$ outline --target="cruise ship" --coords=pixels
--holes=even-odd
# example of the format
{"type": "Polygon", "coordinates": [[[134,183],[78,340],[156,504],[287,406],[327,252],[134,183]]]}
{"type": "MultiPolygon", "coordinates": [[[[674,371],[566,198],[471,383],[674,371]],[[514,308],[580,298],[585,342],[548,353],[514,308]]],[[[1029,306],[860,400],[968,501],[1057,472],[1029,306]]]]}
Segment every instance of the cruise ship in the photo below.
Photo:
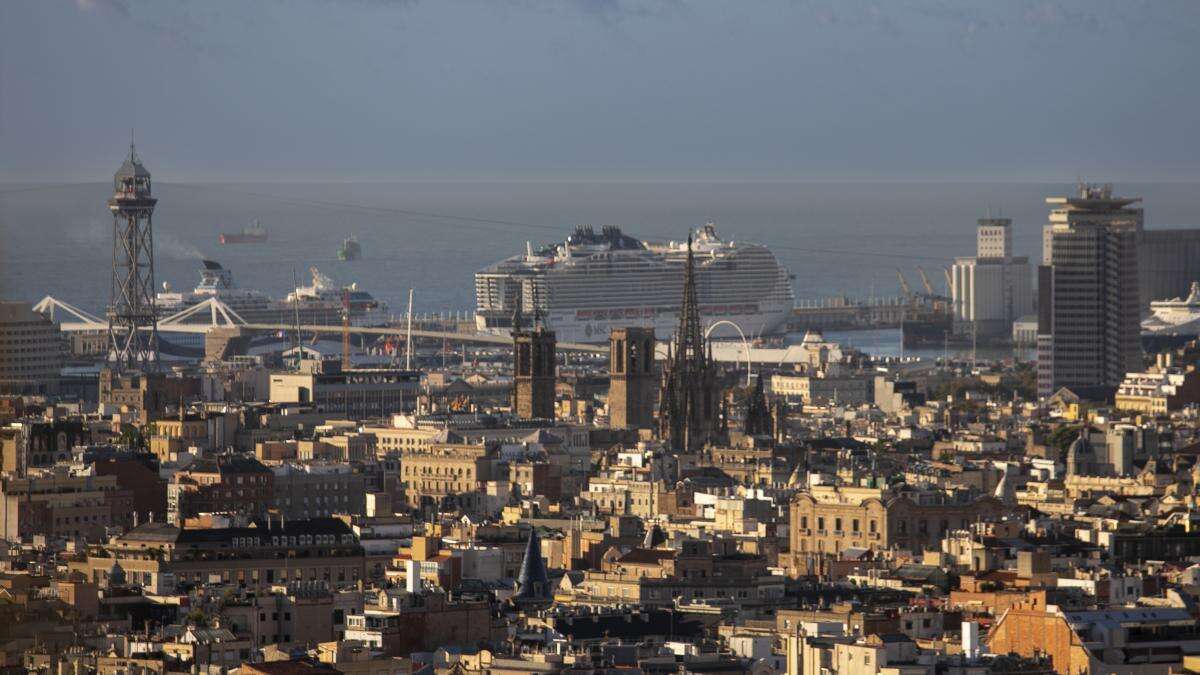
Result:
{"type": "Polygon", "coordinates": [[[1158,300],[1150,303],[1151,315],[1141,322],[1142,336],[1155,335],[1182,335],[1191,336],[1200,335],[1200,282],[1192,282],[1188,295],[1184,298],[1177,297],[1167,300],[1158,300]]]}
{"type": "MultiPolygon", "coordinates": [[[[299,287],[282,299],[274,299],[257,290],[239,288],[234,283],[231,271],[213,260],[203,260],[200,283],[190,292],[175,291],[165,282],[162,291],[156,294],[156,306],[160,315],[165,317],[201,303],[210,298],[217,298],[248,323],[258,323],[291,325],[295,322],[297,310],[302,324],[339,324],[342,320],[344,293],[349,300],[350,318],[355,325],[370,325],[385,322],[387,306],[353,284],[344,287],[338,285],[315,267],[311,268],[312,285],[299,287]]],[[[210,320],[208,315],[202,313],[195,318],[197,322],[210,320]]]]}
{"type": "MultiPolygon", "coordinates": [[[[527,317],[538,311],[562,341],[599,343],[607,341],[611,328],[627,326],[653,327],[660,338],[670,338],[677,326],[687,250],[686,242],[652,243],[631,237],[616,227],[604,227],[598,234],[592,227],[579,227],[566,241],[536,249],[527,243],[526,252],[494,264],[476,274],[477,328],[483,332],[506,333],[511,330],[512,316],[518,303],[527,317]]],[[[711,221],[694,232],[692,243],[700,314],[715,338],[739,337],[738,328],[749,338],[782,333],[795,302],[789,274],[767,247],[758,244],[720,240],[711,221]]]]}

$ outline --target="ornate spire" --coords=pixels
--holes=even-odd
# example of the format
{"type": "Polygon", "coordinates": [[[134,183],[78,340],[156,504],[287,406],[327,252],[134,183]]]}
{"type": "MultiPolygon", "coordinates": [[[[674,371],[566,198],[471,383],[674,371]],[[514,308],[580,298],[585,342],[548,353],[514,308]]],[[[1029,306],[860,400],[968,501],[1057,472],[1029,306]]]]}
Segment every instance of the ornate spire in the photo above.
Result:
{"type": "Polygon", "coordinates": [[[704,357],[704,340],[700,328],[700,319],[696,293],[694,273],[693,239],[690,233],[687,242],[687,252],[682,303],[680,314],[680,321],[676,336],[677,343],[679,347],[678,352],[684,352],[690,360],[704,357]]]}
{"type": "Polygon", "coordinates": [[[660,405],[660,435],[674,451],[693,452],[704,446],[718,429],[717,418],[716,383],[710,353],[706,352],[696,288],[692,239],[689,234],[684,274],[683,293],[678,326],[664,371],[660,405]]]}
{"type": "Polygon", "coordinates": [[[515,334],[519,332],[523,329],[523,317],[521,307],[522,302],[519,297],[514,307],[512,318],[512,333],[515,334]]]}
{"type": "Polygon", "coordinates": [[[747,398],[747,408],[744,420],[744,432],[748,435],[770,435],[772,428],[771,412],[764,390],[764,374],[760,373],[753,391],[747,398]]]}
{"type": "Polygon", "coordinates": [[[546,329],[546,326],[543,314],[541,308],[537,284],[535,282],[532,287],[533,295],[534,316],[532,328],[539,331],[546,329]]]}

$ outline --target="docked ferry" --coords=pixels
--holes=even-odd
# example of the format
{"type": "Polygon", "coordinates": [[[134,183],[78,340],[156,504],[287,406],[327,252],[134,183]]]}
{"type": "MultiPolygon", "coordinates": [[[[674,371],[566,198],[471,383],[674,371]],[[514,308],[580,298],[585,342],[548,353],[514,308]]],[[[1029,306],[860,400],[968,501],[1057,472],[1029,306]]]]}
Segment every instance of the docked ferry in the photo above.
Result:
{"type": "MultiPolygon", "coordinates": [[[[687,252],[687,242],[655,243],[634,238],[615,227],[603,227],[599,233],[590,227],[579,227],[563,242],[536,248],[527,243],[525,253],[495,263],[475,275],[477,328],[484,332],[505,333],[511,330],[513,311],[519,303],[526,317],[538,311],[561,341],[596,343],[607,341],[612,327],[653,327],[660,338],[671,337],[677,326],[687,252]]],[[[782,333],[795,302],[789,274],[765,245],[721,240],[711,222],[694,231],[692,245],[698,301],[702,318],[714,338],[739,337],[738,327],[748,338],[782,333]]]]}
{"type": "MultiPolygon", "coordinates": [[[[344,299],[348,302],[351,321],[356,325],[371,325],[386,322],[388,306],[354,284],[341,286],[314,267],[310,270],[313,283],[295,289],[284,298],[275,299],[258,290],[241,288],[235,285],[231,271],[213,260],[203,260],[200,283],[190,292],[174,291],[169,284],[163,283],[163,290],[156,295],[156,306],[161,318],[180,312],[212,298],[218,299],[244,321],[251,324],[273,324],[291,326],[298,316],[301,324],[340,324],[344,311],[344,299]]],[[[211,320],[207,314],[201,313],[194,318],[195,323],[211,320]]]]}

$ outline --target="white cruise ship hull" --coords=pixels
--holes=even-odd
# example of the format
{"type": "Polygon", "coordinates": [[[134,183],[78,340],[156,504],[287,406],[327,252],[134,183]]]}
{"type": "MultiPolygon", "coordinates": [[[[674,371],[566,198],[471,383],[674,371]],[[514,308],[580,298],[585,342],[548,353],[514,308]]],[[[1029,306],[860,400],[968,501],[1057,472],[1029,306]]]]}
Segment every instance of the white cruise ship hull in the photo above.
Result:
{"type": "MultiPolygon", "coordinates": [[[[668,340],[677,328],[682,289],[686,244],[650,244],[631,238],[612,227],[600,234],[586,228],[556,247],[547,247],[496,263],[476,274],[477,329],[494,334],[509,334],[516,306],[526,317],[538,312],[562,342],[606,343],[612,329],[623,327],[653,327],[659,338],[668,340]]],[[[698,303],[704,327],[713,338],[749,338],[782,333],[795,304],[789,274],[764,245],[724,242],[717,238],[712,224],[697,232],[695,258],[698,303]]]]}
{"type": "MultiPolygon", "coordinates": [[[[655,308],[629,308],[621,310],[577,310],[573,312],[551,312],[546,320],[559,341],[582,343],[606,343],[612,329],[630,327],[652,327],[659,339],[667,339],[673,335],[678,325],[678,309],[656,313],[655,308]]],[[[792,308],[790,304],[774,303],[774,306],[752,303],[741,307],[713,308],[710,314],[701,309],[701,315],[706,334],[715,339],[740,339],[743,333],[747,339],[783,333],[792,308]]],[[[484,317],[477,314],[476,327],[483,332],[506,335],[511,331],[488,326],[484,317]]]]}

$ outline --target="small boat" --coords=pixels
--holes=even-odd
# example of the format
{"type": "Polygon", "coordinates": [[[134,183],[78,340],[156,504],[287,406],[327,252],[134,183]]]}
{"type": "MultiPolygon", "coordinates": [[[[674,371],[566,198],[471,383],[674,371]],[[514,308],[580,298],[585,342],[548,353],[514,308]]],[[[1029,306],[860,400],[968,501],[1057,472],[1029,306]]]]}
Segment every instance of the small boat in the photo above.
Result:
{"type": "Polygon", "coordinates": [[[350,261],[360,259],[362,251],[361,248],[355,237],[351,236],[343,241],[342,245],[338,252],[338,259],[344,261],[350,261]]]}
{"type": "Polygon", "coordinates": [[[223,245],[230,244],[261,243],[268,241],[267,232],[256,219],[252,222],[250,226],[243,228],[241,232],[237,233],[222,233],[219,238],[219,243],[223,245]]]}

